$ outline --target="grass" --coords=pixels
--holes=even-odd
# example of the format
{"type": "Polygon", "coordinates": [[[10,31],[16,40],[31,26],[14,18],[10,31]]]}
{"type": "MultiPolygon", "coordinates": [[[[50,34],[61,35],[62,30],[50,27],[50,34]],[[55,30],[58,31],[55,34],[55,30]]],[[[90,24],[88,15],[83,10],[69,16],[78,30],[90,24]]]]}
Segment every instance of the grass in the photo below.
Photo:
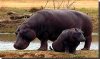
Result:
{"type": "MultiPolygon", "coordinates": [[[[16,35],[14,34],[0,34],[0,41],[15,41],[16,39],[16,35]]],[[[98,35],[93,35],[92,38],[92,42],[98,42],[99,40],[98,41],[99,37],[98,35]]]]}
{"type": "Polygon", "coordinates": [[[99,22],[98,17],[98,9],[96,9],[88,8],[90,9],[86,8],[77,8],[76,10],[86,13],[92,18],[93,30],[93,32],[98,32],[98,25],[99,23],[98,20],[99,22]]]}
{"type": "Polygon", "coordinates": [[[30,12],[29,13],[27,9],[15,8],[13,8],[9,7],[11,8],[7,7],[1,7],[0,10],[0,18],[4,18],[5,20],[6,16],[8,18],[7,16],[9,15],[5,15],[8,13],[6,12],[13,11],[19,14],[29,14],[30,12]]]}
{"type": "Polygon", "coordinates": [[[0,35],[0,41],[15,41],[16,39],[14,38],[16,38],[14,34],[6,34],[8,35],[4,34],[6,35],[0,35]]]}
{"type": "MultiPolygon", "coordinates": [[[[16,8],[12,8],[4,7],[6,8],[3,7],[1,8],[0,9],[0,20],[7,20],[3,22],[0,22],[0,32],[4,33],[2,32],[8,32],[12,33],[15,32],[16,28],[17,30],[18,25],[19,25],[25,20],[23,19],[22,19],[14,21],[7,21],[10,20],[8,14],[7,16],[7,12],[12,11],[16,12],[17,13],[22,15],[23,14],[29,14],[31,13],[27,11],[30,9],[24,9],[16,8]]],[[[98,9],[96,8],[90,8],[92,9],[88,8],[76,8],[74,9],[85,13],[86,13],[90,16],[92,17],[93,27],[93,32],[98,32],[98,9]]]]}
{"type": "MultiPolygon", "coordinates": [[[[45,6],[47,0],[24,0],[26,1],[22,0],[21,1],[13,0],[8,0],[10,1],[6,0],[4,1],[0,1],[1,3],[1,7],[15,7],[20,8],[27,7],[31,8],[29,7],[36,7],[45,6]]],[[[89,1],[85,0],[78,0],[78,2],[77,0],[75,4],[74,2],[74,6],[77,7],[82,8],[80,7],[91,8],[98,8],[98,1],[96,0],[87,0],[89,1]],[[88,4],[88,2],[89,2],[89,3],[88,4]]],[[[52,8],[53,7],[53,3],[52,0],[49,0],[49,2],[46,7],[52,8]]],[[[55,0],[55,3],[56,7],[60,5],[58,4],[60,4],[62,0],[55,0]]],[[[66,0],[64,0],[64,4],[63,2],[62,7],[66,8],[65,7],[67,6],[65,6],[67,2],[68,4],[68,1],[66,0]]],[[[71,2],[74,0],[69,1],[71,2]]]]}
{"type": "MultiPolygon", "coordinates": [[[[6,0],[0,0],[0,5],[1,3],[0,10],[0,21],[6,20],[8,20],[7,21],[7,22],[0,22],[0,32],[5,33],[3,32],[8,32],[12,33],[15,32],[15,31],[19,24],[20,25],[23,21],[23,19],[17,20],[19,21],[9,21],[8,22],[9,19],[10,20],[8,14],[7,16],[7,12],[12,11],[16,12],[17,13],[22,15],[23,14],[30,14],[29,9],[34,7],[39,8],[40,6],[44,6],[47,0],[33,0],[35,1],[31,0],[8,0],[10,1],[6,0]]],[[[89,1],[85,0],[80,0],[76,1],[76,2],[72,7],[72,9],[74,5],[75,9],[76,10],[86,13],[90,16],[92,17],[93,28],[93,32],[98,32],[98,1],[96,0],[87,0],[89,1]]],[[[50,1],[46,7],[46,9],[53,9],[52,0],[50,0],[50,1]]],[[[61,9],[67,9],[65,5],[65,4],[69,1],[65,0],[66,1],[62,4],[61,9]]],[[[61,1],[57,0],[55,3],[56,5],[56,8],[61,1]]]]}
{"type": "Polygon", "coordinates": [[[0,22],[1,26],[0,27],[0,32],[3,33],[7,33],[5,32],[10,33],[14,33],[19,25],[21,24],[23,20],[20,21],[20,20],[16,21],[6,21],[0,22]]]}

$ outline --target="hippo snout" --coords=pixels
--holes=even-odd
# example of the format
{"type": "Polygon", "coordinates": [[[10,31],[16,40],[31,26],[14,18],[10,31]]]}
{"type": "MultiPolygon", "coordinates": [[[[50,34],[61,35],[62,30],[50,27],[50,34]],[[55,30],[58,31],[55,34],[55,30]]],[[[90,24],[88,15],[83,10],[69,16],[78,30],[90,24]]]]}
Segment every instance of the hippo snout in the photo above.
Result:
{"type": "Polygon", "coordinates": [[[20,50],[26,49],[29,45],[31,43],[23,39],[18,39],[14,44],[14,48],[20,50]]]}
{"type": "Polygon", "coordinates": [[[14,48],[20,50],[26,49],[24,48],[26,47],[22,47],[18,45],[14,44],[14,48]]]}

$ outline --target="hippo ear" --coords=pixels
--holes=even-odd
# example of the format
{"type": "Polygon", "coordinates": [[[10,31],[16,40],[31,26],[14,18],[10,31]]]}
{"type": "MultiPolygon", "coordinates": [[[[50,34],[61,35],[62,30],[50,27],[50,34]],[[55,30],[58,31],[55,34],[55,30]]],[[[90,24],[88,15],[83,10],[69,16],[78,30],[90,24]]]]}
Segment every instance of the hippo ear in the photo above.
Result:
{"type": "Polygon", "coordinates": [[[75,28],[70,28],[74,31],[75,31],[75,28]]]}
{"type": "Polygon", "coordinates": [[[75,28],[76,33],[77,32],[81,30],[79,28],[75,28]]]}
{"type": "Polygon", "coordinates": [[[16,36],[18,33],[19,32],[15,32],[16,36]]]}
{"type": "Polygon", "coordinates": [[[15,32],[16,36],[20,30],[18,28],[15,32]]]}
{"type": "Polygon", "coordinates": [[[75,28],[72,28],[68,30],[70,33],[70,34],[74,32],[76,32],[75,28]]]}
{"type": "Polygon", "coordinates": [[[81,29],[77,28],[75,28],[76,32],[84,33],[81,29]]]}

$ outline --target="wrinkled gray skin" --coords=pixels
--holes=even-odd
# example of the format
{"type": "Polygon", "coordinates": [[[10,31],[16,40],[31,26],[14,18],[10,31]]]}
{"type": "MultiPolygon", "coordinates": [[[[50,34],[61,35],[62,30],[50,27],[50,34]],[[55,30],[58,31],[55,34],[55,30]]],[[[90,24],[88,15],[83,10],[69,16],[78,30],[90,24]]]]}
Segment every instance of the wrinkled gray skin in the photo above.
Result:
{"type": "Polygon", "coordinates": [[[71,53],[75,53],[76,49],[80,43],[81,42],[87,41],[86,40],[84,36],[82,31],[80,30],[82,29],[74,28],[70,28],[72,29],[67,29],[62,32],[58,37],[57,40],[56,40],[52,43],[52,47],[54,51],[61,52],[66,52],[64,51],[71,53]]]}
{"type": "Polygon", "coordinates": [[[14,46],[15,48],[20,50],[24,49],[28,47],[29,43],[37,37],[41,42],[41,45],[39,49],[37,50],[47,50],[48,45],[47,42],[48,40],[55,41],[57,38],[61,33],[63,31],[66,29],[75,28],[79,28],[84,32],[83,36],[84,35],[86,39],[85,44],[83,50],[89,50],[90,48],[91,42],[92,40],[91,35],[92,31],[92,27],[91,18],[87,15],[83,13],[77,11],[71,10],[41,10],[37,12],[30,17],[27,21],[23,23],[17,28],[16,35],[17,40],[16,41],[14,44],[14,46]]]}

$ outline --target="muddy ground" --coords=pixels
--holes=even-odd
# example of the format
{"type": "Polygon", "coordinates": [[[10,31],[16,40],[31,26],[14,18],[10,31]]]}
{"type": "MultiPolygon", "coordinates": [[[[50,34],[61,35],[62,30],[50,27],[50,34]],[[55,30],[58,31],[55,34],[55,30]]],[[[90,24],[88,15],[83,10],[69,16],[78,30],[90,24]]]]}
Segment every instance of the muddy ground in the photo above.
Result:
{"type": "Polygon", "coordinates": [[[5,58],[98,58],[98,51],[96,50],[83,50],[85,51],[80,50],[76,51],[77,53],[76,54],[72,54],[61,52],[47,51],[40,51],[26,50],[8,50],[4,51],[0,51],[0,57],[5,58]]]}

